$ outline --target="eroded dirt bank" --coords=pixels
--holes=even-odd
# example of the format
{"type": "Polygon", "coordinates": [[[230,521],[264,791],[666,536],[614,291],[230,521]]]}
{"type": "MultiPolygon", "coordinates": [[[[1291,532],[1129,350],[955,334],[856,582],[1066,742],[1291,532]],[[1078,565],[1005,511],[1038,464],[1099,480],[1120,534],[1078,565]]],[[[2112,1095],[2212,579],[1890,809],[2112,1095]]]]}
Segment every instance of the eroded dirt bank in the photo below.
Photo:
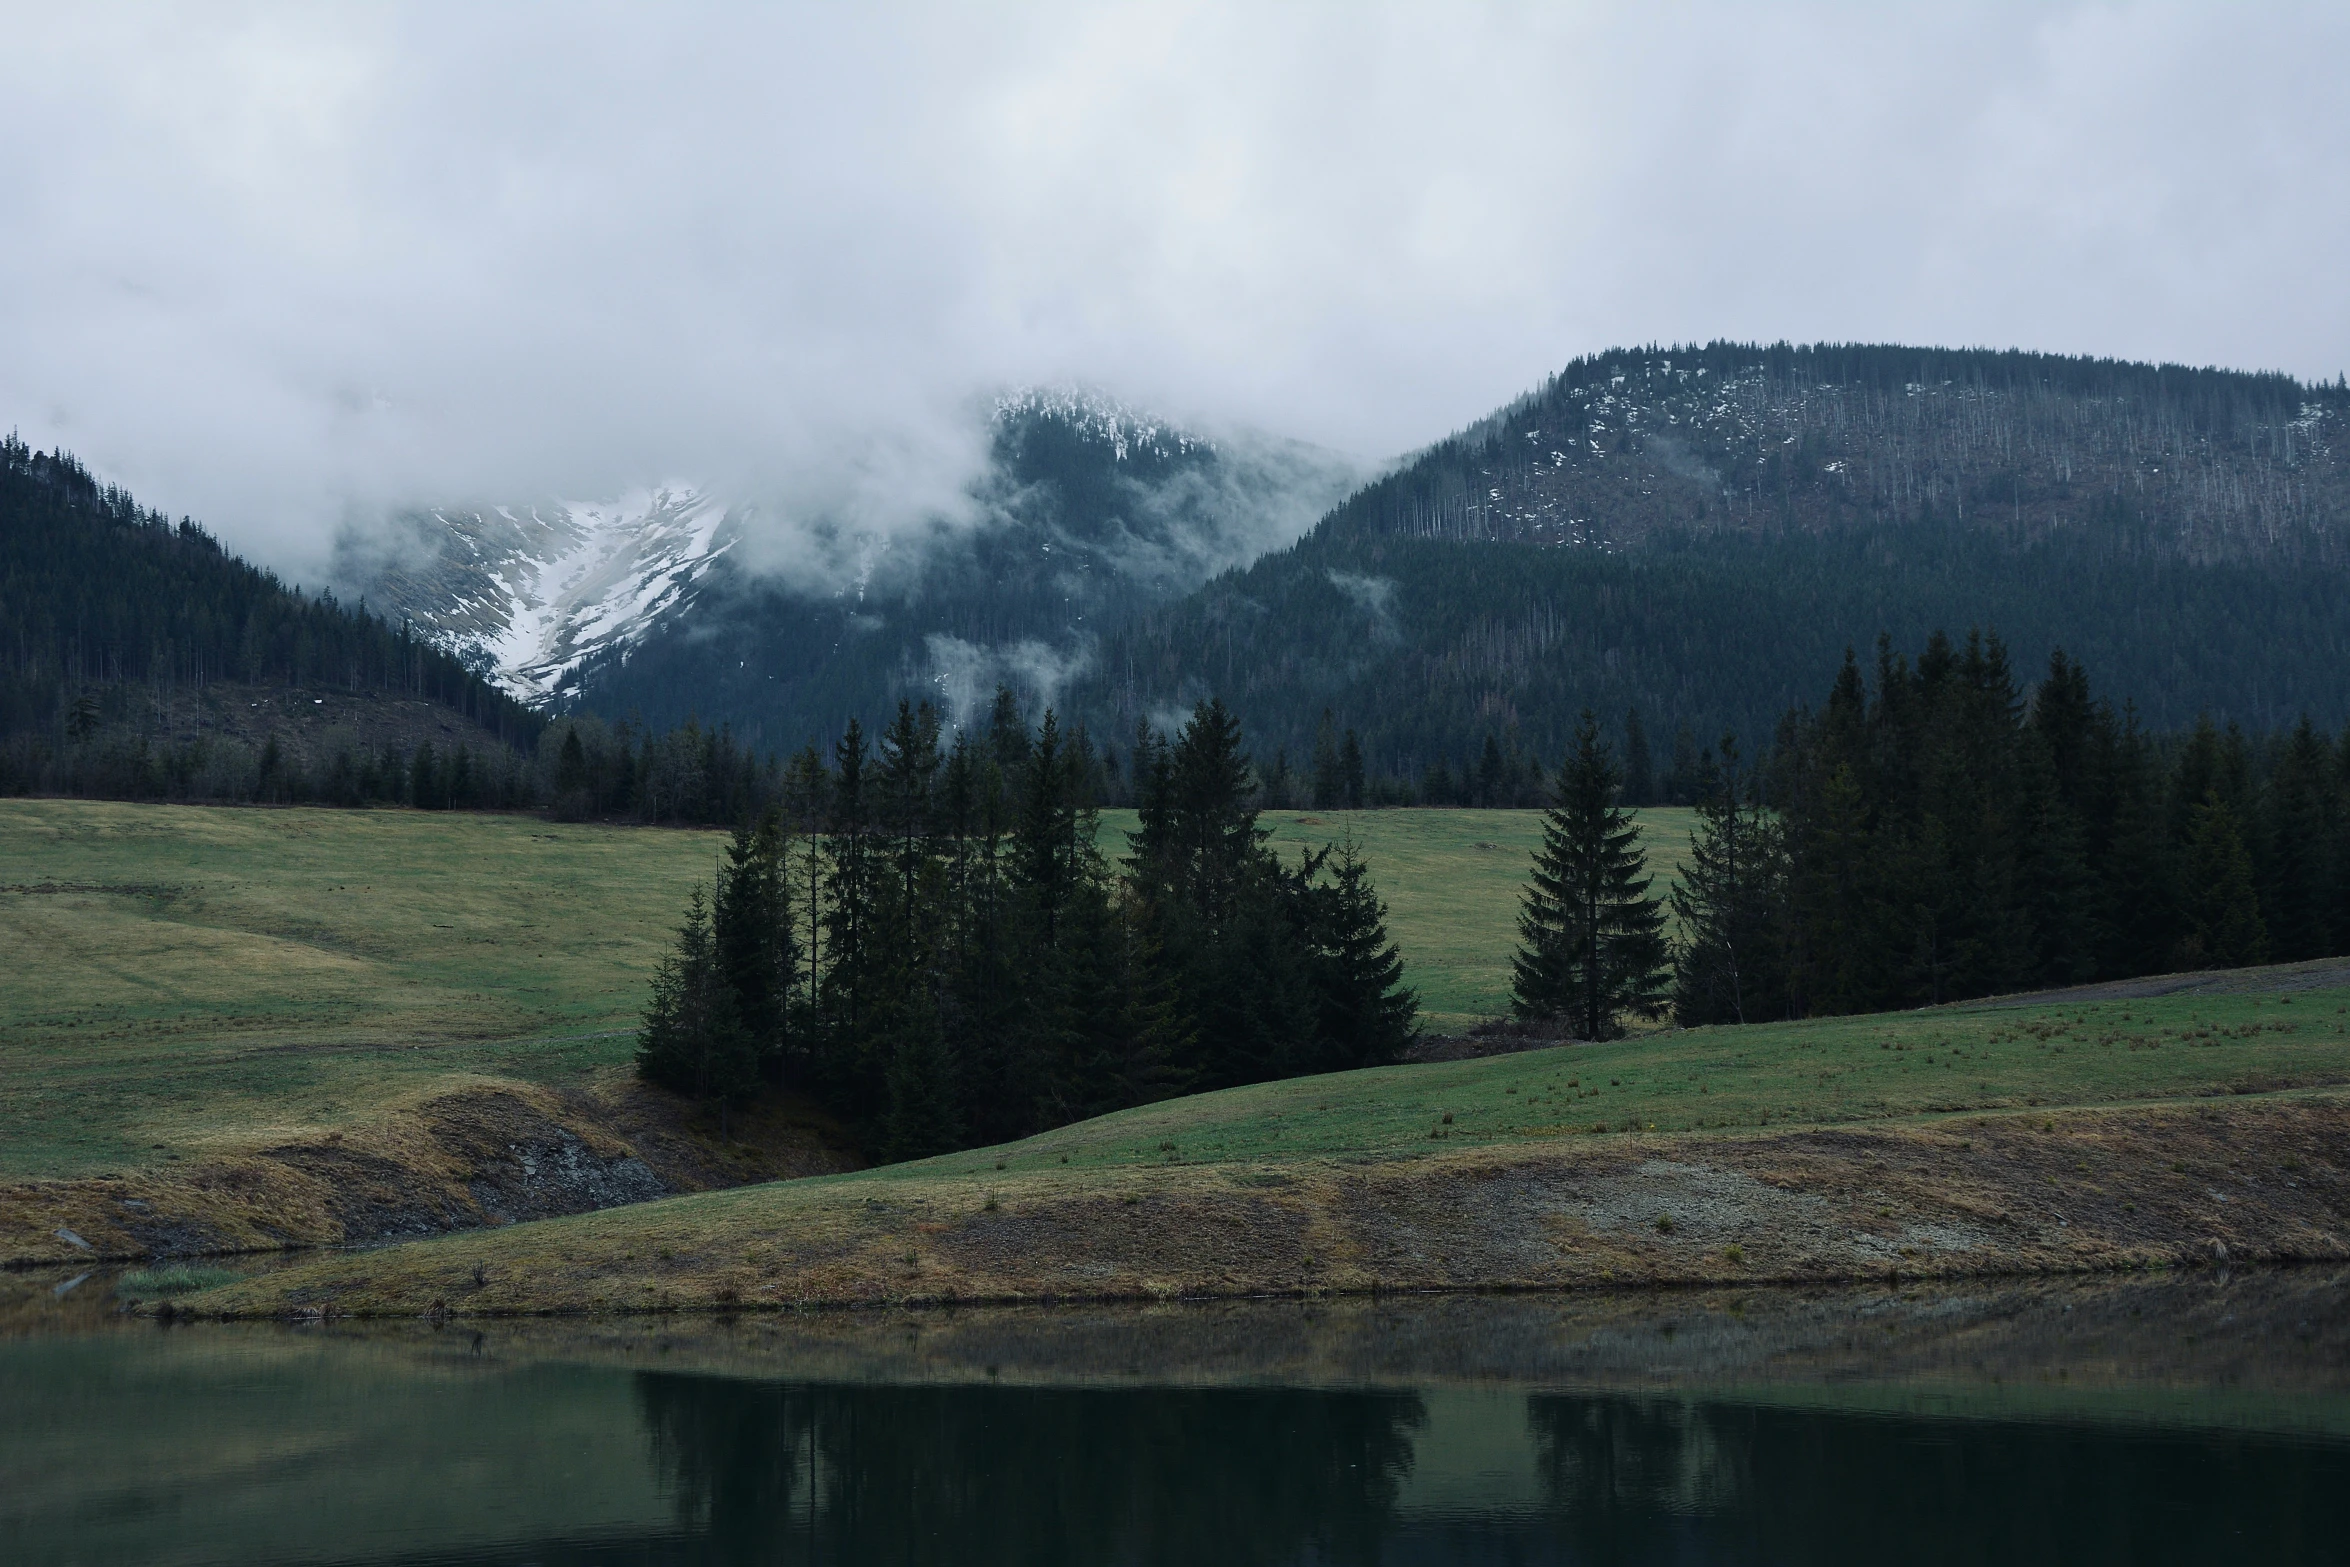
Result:
{"type": "Polygon", "coordinates": [[[1941,1278],[2293,1261],[2350,1261],[2350,1105],[2338,1095],[2275,1095],[2171,1105],[1959,1117],[1932,1123],[1739,1135],[1624,1136],[1496,1146],[1406,1159],[891,1177],[766,1187],[309,1262],[198,1297],[182,1308],[216,1315],[431,1315],[1173,1297],[1941,1278]]]}
{"type": "Polygon", "coordinates": [[[118,1261],[396,1240],[597,1210],[685,1192],[856,1168],[861,1162],[830,1124],[803,1106],[780,1103],[736,1118],[725,1131],[668,1097],[628,1081],[605,1090],[558,1090],[518,1084],[472,1086],[432,1097],[352,1131],[214,1156],[127,1176],[0,1183],[0,1265],[118,1261]]]}

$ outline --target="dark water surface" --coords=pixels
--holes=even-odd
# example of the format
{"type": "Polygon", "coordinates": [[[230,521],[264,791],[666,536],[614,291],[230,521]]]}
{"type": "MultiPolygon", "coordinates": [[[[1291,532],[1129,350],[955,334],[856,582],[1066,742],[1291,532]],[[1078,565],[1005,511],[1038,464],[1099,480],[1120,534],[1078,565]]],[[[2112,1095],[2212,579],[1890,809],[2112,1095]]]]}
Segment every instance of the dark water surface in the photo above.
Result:
{"type": "Polygon", "coordinates": [[[1916,1563],[2350,1562],[2350,1275],[2297,1270],[2114,1283],[1994,1283],[1901,1291],[1745,1292],[863,1314],[362,1330],[125,1323],[97,1278],[58,1298],[54,1280],[0,1280],[0,1562],[20,1563],[1916,1563]]]}

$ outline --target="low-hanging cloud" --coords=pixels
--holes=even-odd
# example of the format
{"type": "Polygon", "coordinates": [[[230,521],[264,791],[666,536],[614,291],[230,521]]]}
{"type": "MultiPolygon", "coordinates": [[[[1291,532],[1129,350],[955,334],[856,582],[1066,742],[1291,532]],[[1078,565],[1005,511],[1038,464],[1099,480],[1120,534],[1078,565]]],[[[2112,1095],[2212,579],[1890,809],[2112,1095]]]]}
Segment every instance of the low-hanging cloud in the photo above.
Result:
{"type": "Polygon", "coordinates": [[[998,689],[1011,689],[1031,721],[1058,705],[1068,684],[1091,667],[1092,653],[1088,645],[1058,646],[1031,638],[1000,646],[981,646],[951,635],[931,634],[925,640],[930,662],[928,681],[936,693],[935,704],[950,723],[962,727],[985,719],[998,689]]]}
{"type": "Polygon", "coordinates": [[[1727,336],[2012,345],[2336,374],[2350,361],[2350,301],[2321,262],[2350,240],[2350,102],[2335,78],[2350,49],[2350,12],[2331,6],[1994,5],[1971,7],[1232,4],[995,7],[58,6],[12,15],[0,83],[0,418],[300,577],[316,572],[343,524],[414,504],[612,495],[679,476],[756,506],[745,559],[836,574],[938,527],[968,526],[990,388],[1084,378],[1192,425],[1245,424],[1376,459],[1470,421],[1579,353],[1621,343],[1727,336]]]}

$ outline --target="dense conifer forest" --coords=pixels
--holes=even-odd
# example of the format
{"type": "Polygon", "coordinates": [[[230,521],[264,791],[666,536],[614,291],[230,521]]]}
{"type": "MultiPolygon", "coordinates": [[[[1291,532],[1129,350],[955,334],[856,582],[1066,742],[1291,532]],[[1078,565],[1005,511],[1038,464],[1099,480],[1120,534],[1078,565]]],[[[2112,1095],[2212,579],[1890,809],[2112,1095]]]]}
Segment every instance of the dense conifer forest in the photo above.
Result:
{"type": "Polygon", "coordinates": [[[933,711],[903,704],[876,744],[853,720],[827,757],[810,747],[789,765],[781,801],[735,834],[706,905],[697,892],[673,956],[663,963],[641,1037],[639,1065],[646,1078],[726,1104],[768,1081],[803,1088],[860,1131],[868,1146],[896,1159],[997,1142],[1111,1110],[1182,1093],[1397,1060],[1414,1034],[1416,1010],[1367,868],[1348,844],[1282,861],[1257,825],[1258,784],[1233,717],[1217,702],[1202,703],[1173,741],[1153,741],[1136,758],[1140,826],[1115,859],[1098,847],[1087,760],[1049,710],[1031,731],[1005,692],[990,727],[944,744],[933,711]]]}
{"type": "Polygon", "coordinates": [[[2159,737],[2094,693],[2083,665],[2058,651],[2027,695],[1997,638],[1971,634],[1962,645],[1935,634],[1912,661],[1881,640],[1870,673],[1848,655],[1823,705],[1784,718],[1765,764],[1745,767],[1732,740],[1700,757],[1702,822],[1675,906],[1682,922],[1674,1010],[1688,1024],[1884,1010],[2153,973],[2311,959],[2350,952],[2350,730],[2333,740],[2307,720],[2260,739],[2204,720],[2183,735],[2159,737]]]}
{"type": "Polygon", "coordinates": [[[0,792],[50,791],[140,798],[423,799],[426,803],[517,804],[515,747],[533,741],[544,722],[442,651],[329,594],[307,595],[225,552],[203,528],[142,508],[121,489],[101,485],[69,455],[35,453],[13,435],[0,439],[0,792]],[[466,741],[435,756],[407,747],[390,756],[367,736],[348,736],[339,753],[301,764],[290,735],[247,746],[212,733],[205,695],[233,689],[242,708],[252,691],[297,689],[408,699],[459,715],[466,741]]]}
{"type": "Polygon", "coordinates": [[[1687,804],[1690,760],[1724,729],[1763,736],[1847,646],[1884,634],[1915,647],[1939,626],[1992,626],[2033,665],[2060,644],[2085,662],[2156,731],[2184,730],[2204,714],[2257,731],[2350,719],[2350,508],[2350,389],[2260,375],[2014,353],[1720,344],[1622,351],[1575,362],[1541,389],[1358,491],[1297,544],[1107,630],[1063,704],[1106,734],[1213,689],[1235,708],[1265,752],[1303,755],[1327,711],[1360,736],[1374,801],[1461,798],[1490,738],[1505,753],[1557,758],[1586,706],[1617,726],[1635,712],[1661,764],[1649,790],[1687,804]]]}

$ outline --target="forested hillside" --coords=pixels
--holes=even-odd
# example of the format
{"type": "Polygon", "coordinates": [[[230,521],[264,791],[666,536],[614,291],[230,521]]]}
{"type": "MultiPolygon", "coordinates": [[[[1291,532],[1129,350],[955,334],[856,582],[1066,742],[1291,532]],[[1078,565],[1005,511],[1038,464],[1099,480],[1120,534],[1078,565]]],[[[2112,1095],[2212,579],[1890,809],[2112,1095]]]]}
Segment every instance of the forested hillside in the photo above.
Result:
{"type": "Polygon", "coordinates": [[[1360,736],[1372,776],[1398,797],[1441,764],[1457,777],[1487,739],[1553,758],[1586,704],[1620,724],[1633,711],[1662,757],[1731,728],[1759,741],[1848,645],[1868,646],[1882,632],[1909,646],[1947,624],[1995,627],[2028,666],[2060,645],[2092,664],[2153,730],[2181,730],[2205,712],[2262,731],[2350,716],[2350,469],[2343,453],[2350,390],[2256,375],[2010,353],[1721,345],[1628,351],[1577,362],[1539,391],[1358,492],[1300,542],[1108,633],[1070,705],[1106,734],[1215,690],[1235,706],[1264,750],[1307,754],[1326,709],[1360,736]]]}
{"type": "Polygon", "coordinates": [[[203,528],[140,507],[125,491],[97,483],[70,455],[35,453],[12,435],[0,441],[0,789],[274,799],[310,789],[296,752],[315,723],[284,700],[298,690],[306,707],[336,705],[345,765],[342,794],[407,797],[419,735],[457,734],[487,761],[535,739],[543,720],[466,670],[458,660],[329,595],[308,596],[223,550],[203,528]],[[378,782],[362,792],[361,771],[378,782]]]}

